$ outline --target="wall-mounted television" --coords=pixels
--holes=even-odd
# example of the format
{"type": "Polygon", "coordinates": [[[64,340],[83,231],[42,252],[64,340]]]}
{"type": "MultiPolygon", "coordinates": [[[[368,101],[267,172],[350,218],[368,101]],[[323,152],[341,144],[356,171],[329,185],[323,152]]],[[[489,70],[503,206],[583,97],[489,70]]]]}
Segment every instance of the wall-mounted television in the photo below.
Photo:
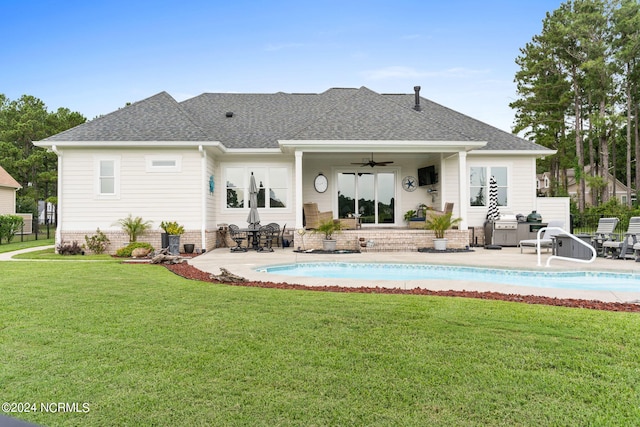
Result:
{"type": "Polygon", "coordinates": [[[435,166],[430,166],[424,167],[418,169],[418,182],[419,186],[424,186],[433,185],[437,183],[438,179],[436,171],[435,166]]]}

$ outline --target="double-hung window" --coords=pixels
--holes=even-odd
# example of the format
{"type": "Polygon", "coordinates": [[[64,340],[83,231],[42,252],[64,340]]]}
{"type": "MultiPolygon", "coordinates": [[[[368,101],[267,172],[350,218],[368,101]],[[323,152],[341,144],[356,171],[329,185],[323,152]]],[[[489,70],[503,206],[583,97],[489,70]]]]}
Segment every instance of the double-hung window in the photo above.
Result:
{"type": "Polygon", "coordinates": [[[95,188],[97,197],[104,198],[116,198],[119,196],[120,160],[119,156],[112,156],[108,157],[98,157],[94,159],[94,167],[96,179],[95,188]]]}
{"type": "Polygon", "coordinates": [[[470,179],[469,184],[470,206],[479,206],[484,207],[488,206],[488,200],[490,177],[493,176],[497,184],[498,206],[508,206],[508,172],[507,167],[499,166],[493,166],[491,167],[470,167],[469,174],[470,179]]]}

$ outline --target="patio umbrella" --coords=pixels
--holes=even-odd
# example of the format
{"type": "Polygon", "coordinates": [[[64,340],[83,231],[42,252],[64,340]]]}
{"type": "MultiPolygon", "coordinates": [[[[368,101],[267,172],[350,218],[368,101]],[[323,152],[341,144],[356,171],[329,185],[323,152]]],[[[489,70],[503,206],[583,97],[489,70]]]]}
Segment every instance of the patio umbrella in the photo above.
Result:
{"type": "Polygon", "coordinates": [[[250,226],[255,227],[259,225],[260,219],[257,207],[258,203],[257,202],[258,190],[253,172],[252,172],[250,177],[249,198],[250,209],[247,221],[250,225],[250,226]]]}
{"type": "Polygon", "coordinates": [[[493,175],[492,177],[491,175],[489,183],[489,198],[487,219],[491,221],[499,220],[500,215],[498,204],[498,190],[497,183],[493,175]]]}

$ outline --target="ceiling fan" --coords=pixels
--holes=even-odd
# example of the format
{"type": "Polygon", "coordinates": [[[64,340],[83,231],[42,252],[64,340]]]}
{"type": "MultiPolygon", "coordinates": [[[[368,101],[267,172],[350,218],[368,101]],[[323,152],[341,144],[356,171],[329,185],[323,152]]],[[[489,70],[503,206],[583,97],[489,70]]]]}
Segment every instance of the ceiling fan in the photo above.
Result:
{"type": "Polygon", "coordinates": [[[374,167],[375,166],[385,166],[389,164],[394,163],[393,161],[387,161],[377,162],[373,160],[373,153],[371,154],[371,158],[369,161],[357,163],[350,163],[354,165],[359,165],[363,167],[366,166],[374,167]]]}

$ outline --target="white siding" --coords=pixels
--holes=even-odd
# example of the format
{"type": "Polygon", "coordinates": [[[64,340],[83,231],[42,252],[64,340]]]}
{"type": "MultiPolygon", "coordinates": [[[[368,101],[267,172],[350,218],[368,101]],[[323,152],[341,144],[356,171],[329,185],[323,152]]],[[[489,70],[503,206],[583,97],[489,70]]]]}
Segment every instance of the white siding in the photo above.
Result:
{"type": "MultiPolygon", "coordinates": [[[[467,156],[467,171],[465,175],[468,180],[470,167],[506,167],[508,176],[507,206],[500,206],[500,212],[527,215],[536,208],[536,200],[535,161],[532,157],[516,156],[502,156],[496,157],[474,155],[471,151],[467,156]]],[[[458,156],[453,156],[445,161],[446,172],[445,177],[445,190],[443,194],[444,202],[453,201],[457,204],[458,180],[458,156]]],[[[468,199],[466,203],[467,215],[467,224],[471,227],[479,227],[484,224],[487,214],[487,206],[470,206],[468,199]]],[[[464,183],[467,187],[467,194],[469,194],[469,181],[464,183]]],[[[459,210],[454,207],[454,214],[458,216],[459,210]]]]}
{"type": "Polygon", "coordinates": [[[565,225],[563,229],[569,231],[570,227],[570,197],[541,197],[536,199],[536,206],[534,209],[541,214],[543,222],[548,222],[552,220],[563,220],[565,225]]]}
{"type": "Polygon", "coordinates": [[[104,230],[120,229],[114,222],[131,214],[153,222],[153,228],[157,230],[163,220],[176,220],[187,229],[201,229],[201,172],[200,153],[196,150],[172,150],[168,149],[132,150],[79,150],[65,149],[64,154],[64,175],[62,181],[63,212],[61,225],[64,230],[94,230],[98,227],[104,230]],[[117,198],[100,198],[96,192],[96,179],[95,160],[103,156],[108,157],[120,156],[120,177],[119,194],[117,198]],[[155,155],[182,156],[181,172],[146,172],[146,155],[155,155]]]}
{"type": "Polygon", "coordinates": [[[289,191],[287,195],[287,204],[285,208],[271,209],[259,209],[260,220],[261,224],[277,223],[281,226],[287,225],[288,229],[293,228],[295,221],[295,197],[294,164],[293,155],[278,154],[266,156],[227,156],[222,160],[215,163],[216,168],[215,175],[216,188],[214,196],[216,206],[215,224],[234,224],[246,227],[249,208],[235,209],[226,209],[226,184],[224,175],[226,167],[252,167],[261,168],[274,166],[279,167],[286,167],[288,171],[289,191]]]}

